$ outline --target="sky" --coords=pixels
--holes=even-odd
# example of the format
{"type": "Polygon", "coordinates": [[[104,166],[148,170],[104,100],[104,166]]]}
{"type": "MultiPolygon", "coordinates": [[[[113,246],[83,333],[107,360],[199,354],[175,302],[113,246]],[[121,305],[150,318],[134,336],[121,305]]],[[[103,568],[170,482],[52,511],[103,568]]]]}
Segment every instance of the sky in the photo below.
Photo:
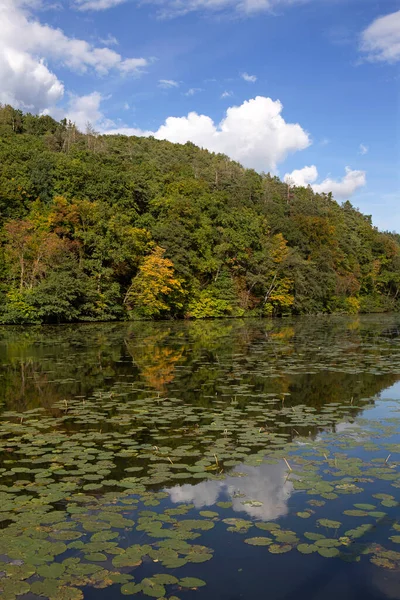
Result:
{"type": "Polygon", "coordinates": [[[34,113],[72,119],[83,132],[89,121],[98,132],[146,135],[181,143],[189,141],[212,151],[221,152],[251,168],[275,174],[293,185],[311,185],[316,192],[332,192],[339,203],[349,199],[353,205],[373,218],[373,223],[381,229],[400,232],[400,1],[380,0],[0,0],[0,102],[34,113]]]}

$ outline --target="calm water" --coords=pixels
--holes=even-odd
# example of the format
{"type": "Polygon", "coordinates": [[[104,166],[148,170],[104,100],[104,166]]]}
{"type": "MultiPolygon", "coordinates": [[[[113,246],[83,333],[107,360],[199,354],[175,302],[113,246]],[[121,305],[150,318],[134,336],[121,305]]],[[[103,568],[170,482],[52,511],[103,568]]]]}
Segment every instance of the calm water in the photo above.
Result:
{"type": "Polygon", "coordinates": [[[4,598],[71,600],[88,599],[112,600],[125,597],[234,600],[259,598],[356,599],[400,598],[400,512],[398,504],[400,483],[400,315],[387,316],[308,318],[273,321],[224,320],[208,322],[98,324],[0,330],[0,589],[4,598]]]}

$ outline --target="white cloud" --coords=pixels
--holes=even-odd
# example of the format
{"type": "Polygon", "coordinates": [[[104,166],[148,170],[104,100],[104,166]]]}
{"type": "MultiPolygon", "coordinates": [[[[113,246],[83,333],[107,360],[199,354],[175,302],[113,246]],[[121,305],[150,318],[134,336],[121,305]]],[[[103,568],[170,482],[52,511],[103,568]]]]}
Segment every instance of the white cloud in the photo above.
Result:
{"type": "Polygon", "coordinates": [[[352,170],[349,166],[345,168],[345,175],[342,179],[338,180],[327,178],[320,184],[316,183],[318,176],[318,171],[315,165],[307,166],[302,169],[293,171],[284,176],[284,181],[300,187],[306,187],[310,184],[315,193],[332,193],[335,198],[339,200],[343,200],[350,197],[360,188],[366,185],[366,175],[365,171],[352,170]]]}
{"type": "Polygon", "coordinates": [[[121,62],[115,66],[124,74],[131,73],[141,74],[141,69],[145,67],[149,64],[147,59],[141,58],[129,58],[119,61],[121,62]]]}
{"type": "Polygon", "coordinates": [[[400,9],[399,11],[377,18],[369,27],[362,32],[361,39],[361,51],[366,53],[367,60],[394,63],[400,61],[400,9]]]}
{"type": "Polygon", "coordinates": [[[44,62],[33,58],[27,53],[18,51],[11,48],[3,48],[0,52],[0,103],[9,104],[17,108],[34,112],[39,112],[49,106],[55,105],[64,95],[64,85],[47,67],[44,62]]]}
{"type": "Polygon", "coordinates": [[[185,94],[185,95],[190,97],[198,93],[203,91],[203,89],[201,88],[190,88],[185,94]]]}
{"type": "Polygon", "coordinates": [[[21,108],[39,112],[53,105],[63,97],[64,85],[50,69],[48,63],[61,64],[70,69],[80,72],[91,70],[100,75],[105,75],[114,69],[124,73],[136,73],[148,64],[144,58],[132,58],[124,59],[120,54],[108,48],[98,48],[83,40],[67,37],[62,31],[40,23],[27,9],[33,4],[27,0],[0,0],[0,100],[21,108]]]}
{"type": "Polygon", "coordinates": [[[245,72],[241,74],[241,76],[245,81],[250,83],[254,83],[257,81],[257,77],[254,75],[250,75],[246,72],[245,72]]]}
{"type": "Polygon", "coordinates": [[[58,120],[65,118],[76,124],[80,131],[85,132],[88,122],[96,129],[100,130],[115,127],[115,122],[106,118],[101,108],[102,102],[109,98],[96,91],[89,94],[81,96],[70,94],[68,105],[64,108],[54,106],[44,110],[42,114],[49,114],[54,118],[58,120]]]}
{"type": "Polygon", "coordinates": [[[96,11],[105,10],[116,6],[126,2],[128,0],[75,0],[74,5],[78,10],[91,10],[96,11]]]}
{"type": "MultiPolygon", "coordinates": [[[[220,123],[216,123],[208,116],[190,112],[186,117],[169,117],[161,127],[155,132],[142,132],[142,136],[152,134],[156,139],[163,139],[183,144],[190,141],[211,151],[225,154],[247,166],[260,170],[275,170],[278,163],[282,162],[289,154],[306,148],[312,143],[308,134],[299,124],[287,123],[281,115],[283,107],[279,100],[274,101],[270,98],[259,96],[253,99],[246,101],[241,105],[228,108],[225,116],[220,123]]],[[[125,133],[129,135],[130,128],[123,129],[114,130],[107,133],[125,133]]],[[[136,130],[132,135],[139,135],[136,130]]]]}
{"type": "Polygon", "coordinates": [[[359,153],[362,155],[366,155],[368,153],[369,149],[369,147],[363,144],[360,144],[359,149],[359,153]]]}
{"type": "Polygon", "coordinates": [[[90,123],[94,125],[99,125],[104,117],[100,107],[103,97],[99,92],[92,92],[94,93],[84,96],[72,96],[65,117],[75,123],[80,131],[85,131],[87,123],[90,123]]]}
{"type": "Polygon", "coordinates": [[[169,89],[179,87],[179,83],[177,81],[173,80],[162,79],[160,80],[159,81],[159,87],[166,89],[169,89]]]}
{"type": "Polygon", "coordinates": [[[139,128],[123,126],[119,127],[105,128],[100,128],[101,134],[106,135],[118,135],[127,136],[132,137],[130,136],[145,137],[154,136],[154,132],[149,130],[143,130],[139,128]]]}
{"type": "Polygon", "coordinates": [[[0,41],[2,48],[11,48],[17,51],[24,52],[49,60],[55,60],[74,70],[84,72],[90,69],[104,75],[114,68],[123,72],[134,71],[147,65],[146,59],[140,58],[131,58],[125,59],[118,53],[105,47],[101,48],[95,47],[83,40],[68,37],[59,29],[55,29],[47,25],[43,25],[22,9],[11,0],[0,0],[0,41]]]}
{"type": "Polygon", "coordinates": [[[102,45],[107,46],[119,45],[119,43],[116,37],[110,34],[105,38],[103,38],[99,39],[99,41],[102,45]]]}
{"type": "Polygon", "coordinates": [[[365,171],[353,170],[347,166],[345,169],[346,175],[340,180],[334,180],[330,178],[325,179],[321,184],[315,184],[312,186],[314,191],[318,193],[327,193],[331,192],[336,199],[346,199],[353,195],[358,189],[366,185],[366,175],[365,171]]]}
{"type": "Polygon", "coordinates": [[[210,117],[192,112],[186,117],[169,117],[154,135],[159,139],[167,139],[172,142],[185,143],[189,141],[212,151],[224,153],[247,166],[262,170],[275,170],[278,163],[285,159],[289,153],[304,149],[310,145],[310,138],[300,125],[286,123],[281,114],[283,107],[280,101],[274,101],[269,98],[259,96],[253,99],[246,101],[240,106],[234,106],[227,109],[225,118],[217,125],[210,117]]]}
{"type": "Polygon", "coordinates": [[[221,99],[223,99],[228,98],[233,96],[233,92],[231,91],[224,91],[221,95],[221,99]]]}
{"type": "MultiPolygon", "coordinates": [[[[233,11],[244,14],[253,14],[259,12],[267,12],[279,7],[290,6],[290,5],[303,3],[310,0],[144,0],[145,3],[156,5],[159,9],[159,15],[166,17],[184,15],[191,12],[205,11],[216,12],[233,11]]],[[[80,10],[91,10],[96,11],[108,9],[120,5],[130,0],[72,0],[73,5],[80,10]]],[[[135,1],[140,4],[140,0],[135,1]]]]}
{"type": "Polygon", "coordinates": [[[310,184],[315,182],[318,177],[318,172],[316,166],[312,165],[313,166],[307,166],[302,169],[296,170],[289,174],[289,173],[284,176],[284,180],[285,182],[298,187],[306,187],[310,184]]]}

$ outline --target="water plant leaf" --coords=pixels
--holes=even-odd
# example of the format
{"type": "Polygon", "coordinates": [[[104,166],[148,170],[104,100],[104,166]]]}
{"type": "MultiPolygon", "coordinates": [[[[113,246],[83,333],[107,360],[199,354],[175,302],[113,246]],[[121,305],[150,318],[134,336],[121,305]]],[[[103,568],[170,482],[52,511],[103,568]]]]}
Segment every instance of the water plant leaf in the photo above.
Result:
{"type": "Polygon", "coordinates": [[[343,514],[348,515],[346,516],[359,517],[368,516],[368,512],[364,510],[352,509],[347,510],[343,511],[343,514]]]}
{"type": "Polygon", "coordinates": [[[202,580],[197,578],[190,577],[186,577],[179,580],[179,586],[183,588],[194,589],[205,586],[206,584],[207,583],[202,580]]]}
{"type": "Polygon", "coordinates": [[[272,544],[273,540],[271,538],[263,537],[256,537],[252,538],[249,538],[244,540],[245,543],[250,545],[257,546],[267,546],[271,544],[272,544]]]}
{"type": "Polygon", "coordinates": [[[54,563],[50,565],[43,565],[38,567],[37,570],[38,575],[44,578],[56,579],[62,576],[65,570],[64,565],[59,563],[54,563]]]}
{"type": "Polygon", "coordinates": [[[297,549],[300,553],[305,554],[310,554],[316,551],[316,546],[313,544],[308,544],[302,543],[297,546],[297,549]]]}
{"type": "Polygon", "coordinates": [[[341,522],[340,521],[336,521],[324,518],[320,519],[318,519],[317,522],[320,526],[328,528],[337,529],[341,526],[341,522]]]}
{"type": "Polygon", "coordinates": [[[268,551],[273,554],[281,554],[286,553],[292,550],[292,546],[288,544],[272,544],[268,546],[268,551]]]}

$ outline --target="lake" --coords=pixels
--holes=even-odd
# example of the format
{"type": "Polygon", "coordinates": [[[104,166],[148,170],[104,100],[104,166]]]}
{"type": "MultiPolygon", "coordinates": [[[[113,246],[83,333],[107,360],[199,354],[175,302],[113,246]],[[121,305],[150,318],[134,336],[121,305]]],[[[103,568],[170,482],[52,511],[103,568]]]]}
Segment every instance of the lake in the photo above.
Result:
{"type": "Polygon", "coordinates": [[[246,600],[267,598],[273,600],[362,600],[400,597],[400,315],[373,316],[146,323],[90,324],[30,328],[4,327],[0,330],[0,587],[3,599],[98,600],[161,598],[172,600],[246,600]]]}

